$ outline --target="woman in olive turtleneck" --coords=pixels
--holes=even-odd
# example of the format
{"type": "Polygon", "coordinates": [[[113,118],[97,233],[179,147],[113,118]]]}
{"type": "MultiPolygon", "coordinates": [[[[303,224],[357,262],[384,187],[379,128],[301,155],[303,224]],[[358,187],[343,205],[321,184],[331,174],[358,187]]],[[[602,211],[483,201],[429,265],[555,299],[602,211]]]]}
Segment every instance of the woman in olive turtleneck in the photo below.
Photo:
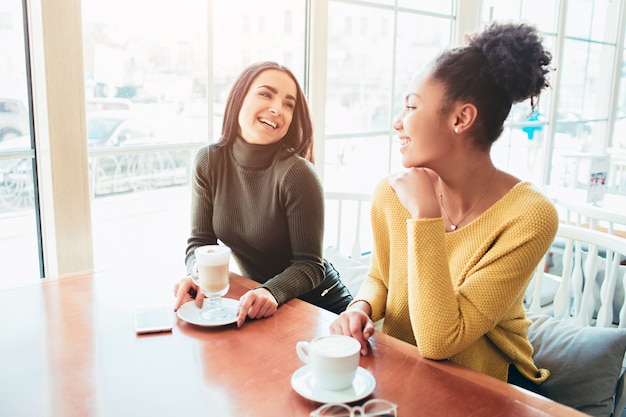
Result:
{"type": "MultiPolygon", "coordinates": [[[[352,299],[337,272],[322,256],[324,225],[324,202],[322,186],[313,164],[313,128],[305,97],[293,73],[288,69],[273,62],[260,62],[247,67],[234,83],[226,104],[221,138],[218,142],[201,148],[196,155],[192,180],[191,233],[185,255],[188,273],[195,258],[194,248],[220,242],[230,247],[242,274],[258,282],[258,287],[245,293],[240,299],[237,326],[241,326],[247,317],[258,318],[271,316],[281,304],[296,297],[336,313],[341,313],[352,299]]],[[[175,309],[194,298],[199,306],[204,298],[188,276],[174,286],[177,299],[175,309]]]]}

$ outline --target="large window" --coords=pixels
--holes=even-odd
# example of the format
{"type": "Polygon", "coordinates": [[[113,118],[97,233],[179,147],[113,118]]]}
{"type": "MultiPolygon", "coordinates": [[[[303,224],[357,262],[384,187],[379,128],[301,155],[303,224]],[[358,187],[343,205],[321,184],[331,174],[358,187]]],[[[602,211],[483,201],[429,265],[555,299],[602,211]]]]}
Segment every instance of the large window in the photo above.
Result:
{"type": "Polygon", "coordinates": [[[253,0],[224,1],[68,0],[61,2],[6,0],[0,6],[0,181],[0,286],[36,280],[44,273],[53,275],[91,268],[102,269],[159,259],[180,265],[181,274],[189,226],[189,174],[194,153],[200,146],[218,139],[226,96],[233,80],[246,65],[259,60],[275,60],[291,68],[306,90],[315,122],[316,162],[327,190],[370,192],[387,173],[402,168],[392,125],[399,113],[409,80],[447,46],[459,44],[463,34],[493,20],[525,20],[538,26],[554,56],[553,88],[542,95],[537,113],[531,114],[528,101],[514,106],[503,134],[491,151],[498,167],[541,185],[583,186],[591,155],[608,151],[611,155],[610,190],[626,194],[626,73],[623,62],[626,13],[621,2],[605,0],[253,0]],[[33,7],[24,15],[23,3],[33,7]]]}
{"type": "Polygon", "coordinates": [[[156,3],[152,0],[83,0],[83,19],[87,138],[90,160],[94,254],[94,268],[99,269],[158,258],[176,261],[184,271],[183,259],[189,228],[190,193],[189,178],[191,163],[197,147],[219,139],[224,105],[231,83],[244,67],[256,61],[273,60],[290,67],[304,85],[306,9],[305,1],[276,1],[200,2],[189,0],[156,3]]]}

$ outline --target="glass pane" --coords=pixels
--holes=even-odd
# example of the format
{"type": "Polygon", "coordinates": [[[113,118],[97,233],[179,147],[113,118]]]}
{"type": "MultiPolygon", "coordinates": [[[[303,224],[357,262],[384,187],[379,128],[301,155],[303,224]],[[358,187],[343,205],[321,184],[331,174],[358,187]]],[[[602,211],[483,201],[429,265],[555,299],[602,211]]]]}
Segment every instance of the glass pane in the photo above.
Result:
{"type": "Polygon", "coordinates": [[[0,253],[4,254],[0,263],[0,288],[20,285],[40,279],[39,242],[34,202],[33,161],[34,153],[31,146],[29,101],[25,52],[22,1],[18,0],[6,0],[0,6],[0,78],[0,253]]]}
{"type": "Polygon", "coordinates": [[[393,122],[398,114],[402,111],[408,87],[413,77],[420,72],[450,44],[452,29],[452,21],[448,19],[430,17],[406,13],[399,13],[398,18],[396,54],[395,58],[396,62],[395,66],[396,70],[394,90],[395,94],[393,102],[393,122]]]}
{"type": "Polygon", "coordinates": [[[544,163],[547,124],[549,120],[546,116],[550,101],[549,89],[542,94],[536,111],[532,111],[530,100],[514,105],[505,124],[505,129],[501,136],[493,145],[491,155],[496,165],[519,178],[538,184],[542,183],[542,167],[544,163]]]}
{"type": "Polygon", "coordinates": [[[300,85],[304,87],[305,59],[305,29],[306,9],[305,0],[242,0],[235,2],[220,1],[213,2],[212,23],[213,42],[212,46],[214,79],[210,85],[208,96],[213,98],[213,104],[215,121],[212,140],[217,140],[221,131],[221,116],[231,84],[244,68],[254,62],[272,60],[289,68],[299,80],[300,85]]]}
{"type": "Polygon", "coordinates": [[[375,186],[389,171],[389,164],[390,152],[388,135],[367,137],[354,135],[340,139],[332,138],[327,138],[325,145],[326,158],[325,163],[325,191],[331,191],[372,192],[375,186]]]}
{"type": "Polygon", "coordinates": [[[444,14],[451,15],[454,2],[453,0],[441,0],[437,1],[427,0],[398,0],[398,6],[404,8],[408,8],[416,10],[425,11],[444,14]]]}
{"type": "Polygon", "coordinates": [[[483,0],[482,5],[482,18],[483,22],[500,21],[506,21],[519,18],[521,7],[521,0],[483,0]]]}
{"type": "Polygon", "coordinates": [[[611,145],[607,151],[610,155],[610,164],[608,176],[608,191],[611,192],[626,195],[626,119],[620,111],[621,117],[618,117],[615,122],[613,135],[613,139],[611,145]]]}
{"type": "Polygon", "coordinates": [[[610,168],[608,178],[608,187],[610,191],[615,193],[626,194],[626,66],[623,61],[620,82],[619,95],[617,101],[617,114],[613,130],[613,135],[610,142],[609,152],[611,156],[610,163],[610,168]]]}
{"type": "Polygon", "coordinates": [[[545,32],[552,33],[556,32],[558,17],[558,0],[483,0],[482,17],[483,23],[494,21],[500,21],[523,20],[537,26],[540,31],[545,32]]]}
{"type": "Polygon", "coordinates": [[[452,29],[452,22],[448,19],[399,12],[398,17],[396,54],[395,58],[394,95],[391,105],[391,118],[389,122],[391,149],[390,161],[388,172],[396,171],[402,168],[399,146],[395,130],[391,126],[403,109],[405,97],[412,78],[420,72],[450,44],[452,29]]]}
{"type": "MultiPolygon", "coordinates": [[[[395,4],[396,0],[362,0],[359,2],[364,3],[370,3],[374,5],[383,5],[392,6],[395,4]]],[[[335,0],[330,0],[330,4],[331,3],[335,0]]]]}
{"type": "Polygon", "coordinates": [[[568,134],[581,141],[581,151],[603,152],[605,128],[593,130],[590,121],[607,121],[610,101],[611,87],[610,77],[606,77],[604,69],[613,67],[615,47],[607,45],[597,44],[574,40],[566,40],[563,55],[563,69],[561,73],[561,83],[559,97],[559,110],[556,120],[556,134],[568,134]]]}
{"type": "Polygon", "coordinates": [[[558,20],[558,0],[523,0],[521,4],[521,10],[520,17],[529,22],[537,26],[538,29],[543,32],[555,33],[556,31],[558,20]]]}
{"type": "Polygon", "coordinates": [[[327,135],[389,129],[389,107],[392,79],[393,25],[393,12],[369,7],[358,7],[342,3],[330,3],[329,8],[328,59],[326,113],[326,131],[327,135]]]}
{"type": "Polygon", "coordinates": [[[92,199],[92,216],[95,269],[102,269],[159,258],[180,261],[185,247],[189,198],[188,193],[189,167],[194,150],[208,140],[213,118],[209,118],[207,71],[207,10],[205,4],[187,0],[172,3],[161,0],[83,0],[83,36],[85,77],[87,138],[92,199]]]}
{"type": "Polygon", "coordinates": [[[620,2],[608,0],[570,0],[568,4],[566,24],[566,36],[615,44],[620,10],[620,2]]]}
{"type": "Polygon", "coordinates": [[[577,188],[586,188],[592,155],[605,152],[604,145],[606,136],[611,90],[611,81],[604,69],[613,67],[615,51],[614,45],[595,43],[581,40],[565,39],[559,94],[559,107],[555,122],[554,152],[552,161],[551,184],[577,188]]]}

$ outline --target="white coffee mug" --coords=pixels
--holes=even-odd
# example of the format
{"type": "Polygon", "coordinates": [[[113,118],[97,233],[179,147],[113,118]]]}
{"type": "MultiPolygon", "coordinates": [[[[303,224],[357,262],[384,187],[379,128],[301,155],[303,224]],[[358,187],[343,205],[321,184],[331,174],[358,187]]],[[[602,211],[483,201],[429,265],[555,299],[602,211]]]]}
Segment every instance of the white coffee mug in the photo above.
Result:
{"type": "Polygon", "coordinates": [[[323,389],[335,391],[343,390],[349,388],[352,384],[359,364],[360,356],[360,345],[358,341],[350,336],[338,335],[319,336],[310,342],[304,341],[299,341],[296,345],[296,350],[300,359],[311,367],[314,377],[316,385],[323,389]]]}

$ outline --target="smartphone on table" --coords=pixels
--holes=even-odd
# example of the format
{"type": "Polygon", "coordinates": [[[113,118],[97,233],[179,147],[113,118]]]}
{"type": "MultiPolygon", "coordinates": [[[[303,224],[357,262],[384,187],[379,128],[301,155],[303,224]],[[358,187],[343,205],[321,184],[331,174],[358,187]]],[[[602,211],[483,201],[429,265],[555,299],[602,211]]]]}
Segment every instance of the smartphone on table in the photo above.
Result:
{"type": "Polygon", "coordinates": [[[142,334],[166,332],[172,331],[172,321],[170,308],[164,304],[152,304],[148,305],[137,305],[134,312],[136,334],[142,334]]]}

